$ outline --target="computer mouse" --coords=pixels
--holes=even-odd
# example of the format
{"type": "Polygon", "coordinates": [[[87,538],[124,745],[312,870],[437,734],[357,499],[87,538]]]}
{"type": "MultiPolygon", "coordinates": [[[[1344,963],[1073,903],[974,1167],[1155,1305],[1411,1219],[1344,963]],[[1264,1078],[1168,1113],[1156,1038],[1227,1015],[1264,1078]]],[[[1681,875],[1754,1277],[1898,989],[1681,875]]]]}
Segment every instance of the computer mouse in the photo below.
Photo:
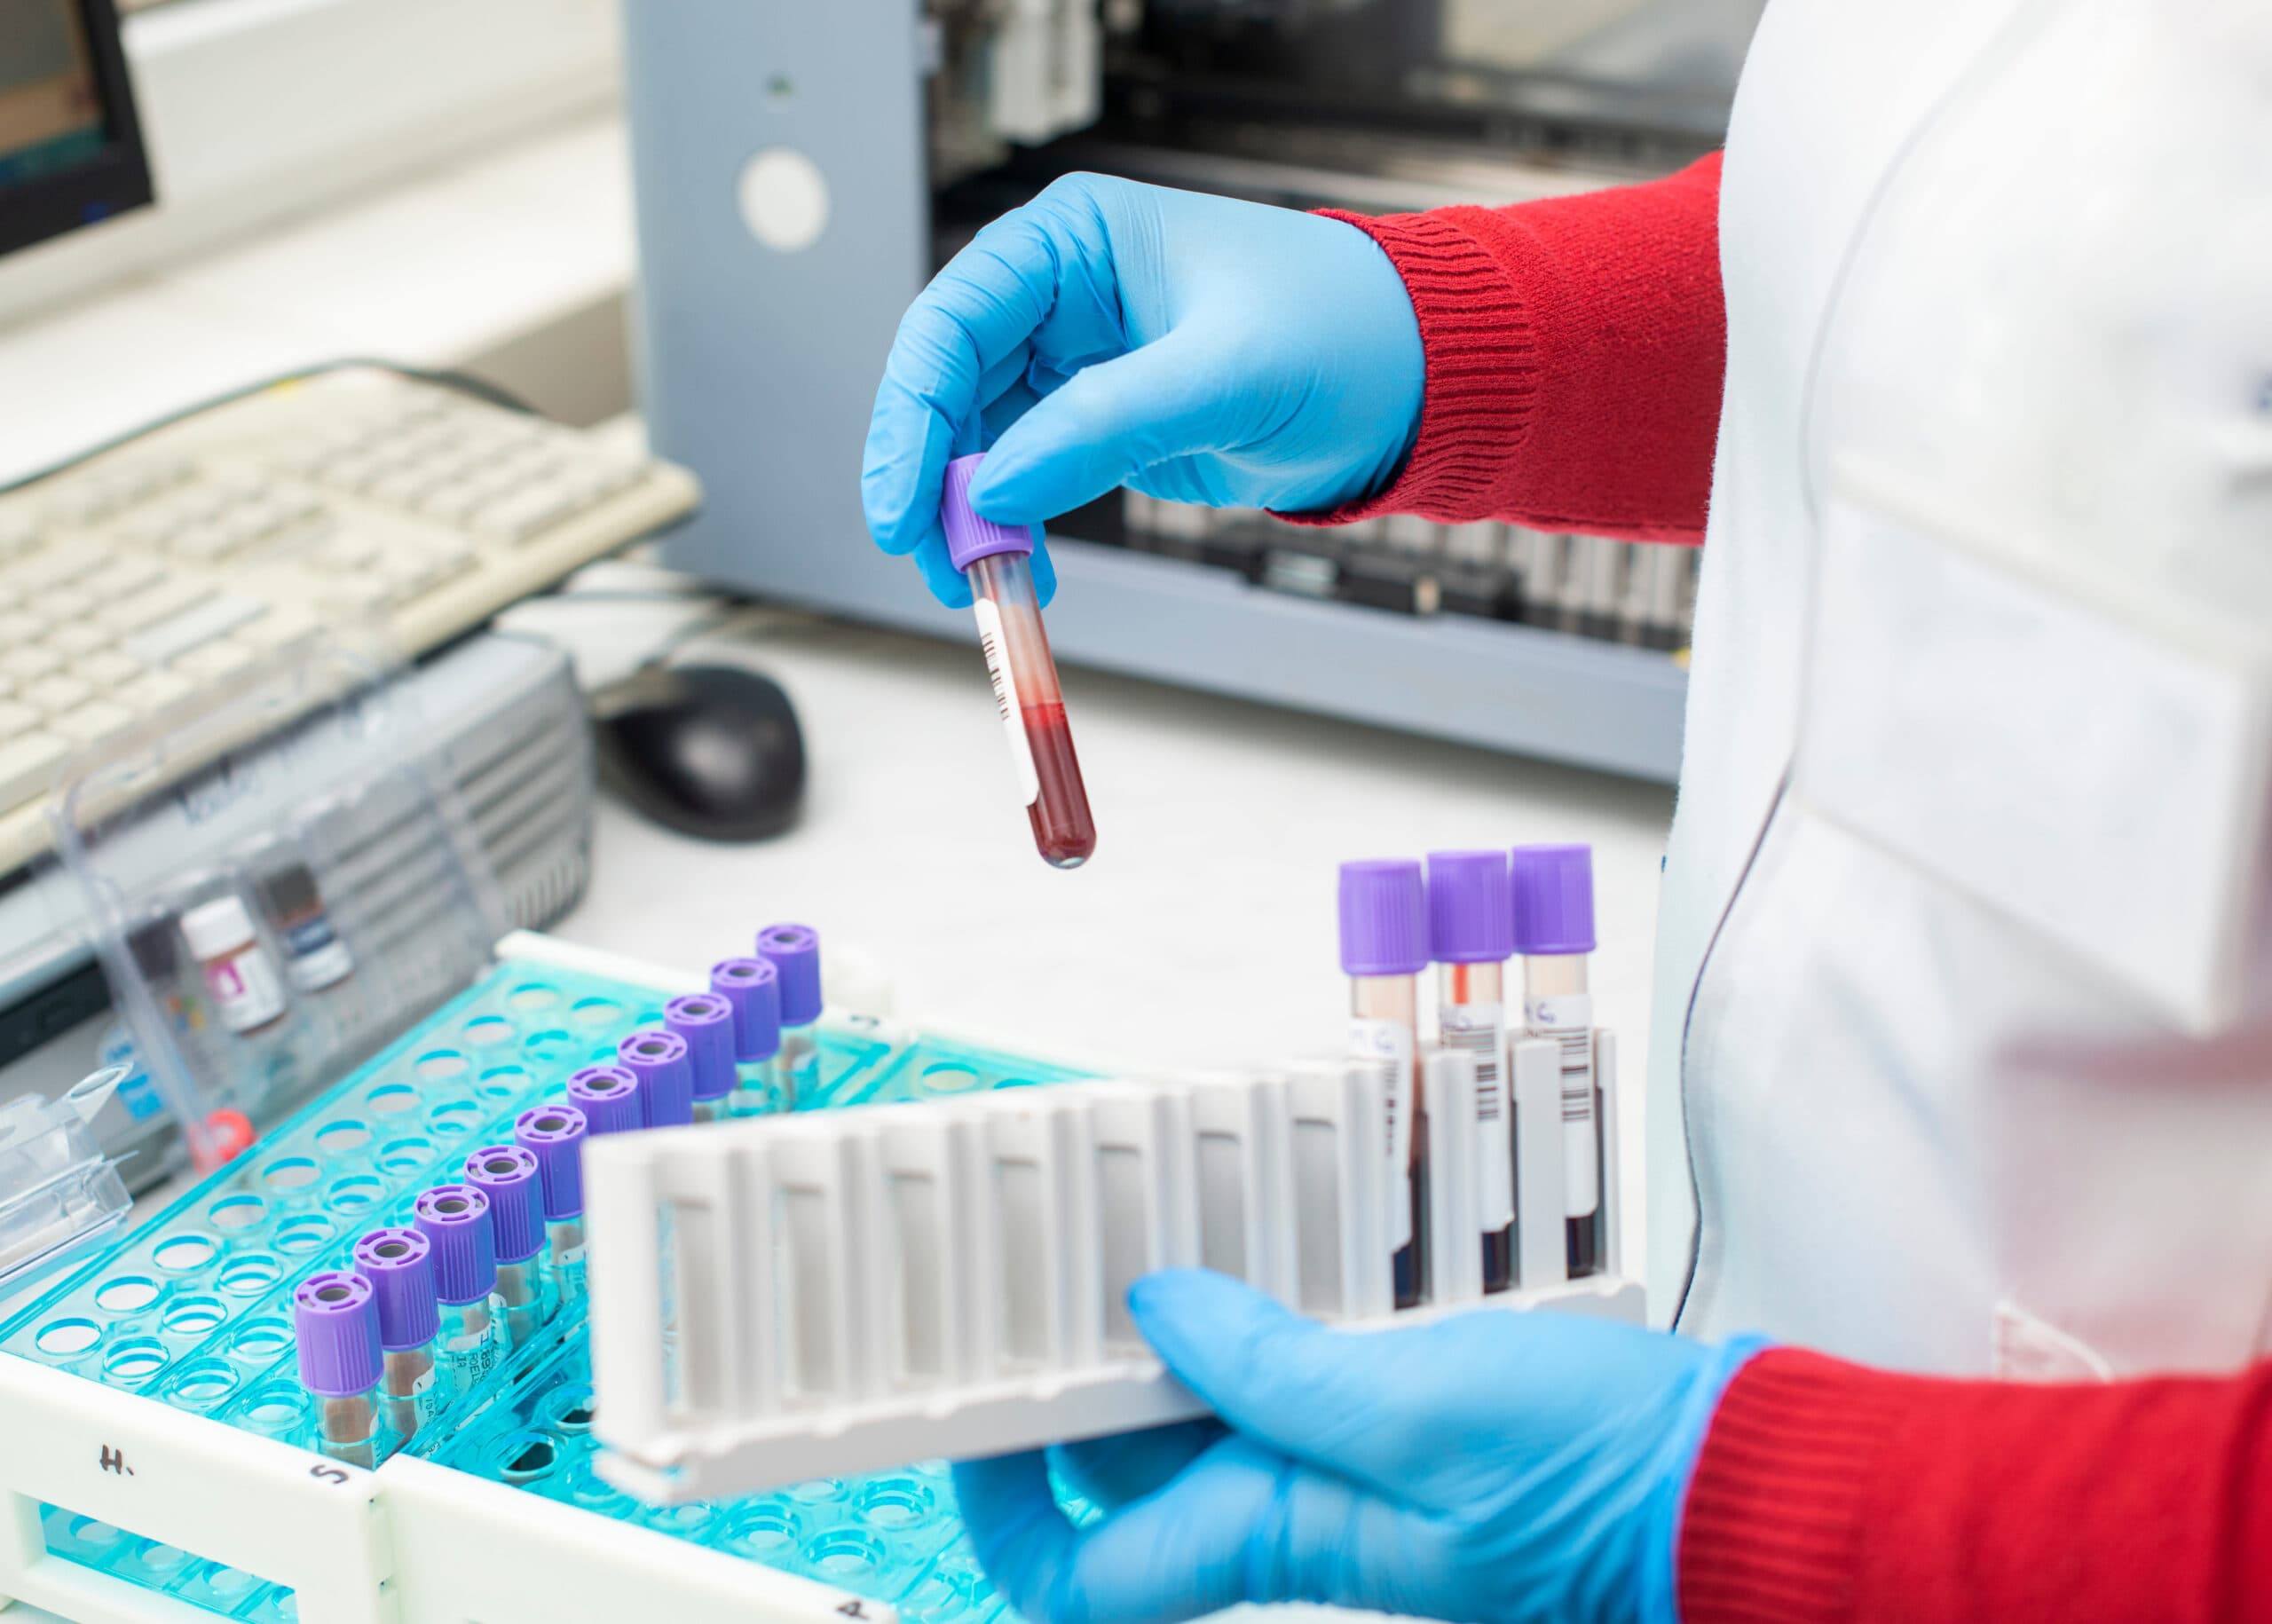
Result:
{"type": "Polygon", "coordinates": [[[639,811],[670,829],[714,841],[749,841],[777,835],[795,822],[807,775],[801,727],[787,695],[771,678],[740,666],[690,664],[645,667],[593,693],[590,702],[602,779],[639,811]]]}

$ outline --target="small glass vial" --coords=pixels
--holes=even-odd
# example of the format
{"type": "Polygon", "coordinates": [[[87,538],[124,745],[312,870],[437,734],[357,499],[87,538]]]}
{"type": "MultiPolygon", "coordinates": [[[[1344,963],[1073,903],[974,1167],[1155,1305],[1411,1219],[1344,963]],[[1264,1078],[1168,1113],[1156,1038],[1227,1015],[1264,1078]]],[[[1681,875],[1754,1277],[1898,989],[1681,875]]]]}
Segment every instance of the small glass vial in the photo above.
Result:
{"type": "Polygon", "coordinates": [[[422,1192],[414,1203],[414,1224],[431,1246],[440,1320],[438,1352],[454,1396],[469,1391],[494,1368],[508,1352],[501,1305],[496,1295],[496,1261],[487,1200],[480,1191],[466,1185],[445,1185],[422,1192]]]}
{"type": "Polygon", "coordinates": [[[731,1115],[731,1101],[737,1084],[736,1018],[730,998],[715,991],[681,995],[665,1005],[665,1024],[686,1045],[692,1074],[692,1116],[697,1123],[722,1120],[731,1115]]]}
{"type": "Polygon", "coordinates": [[[1525,1032],[1528,1037],[1552,1039],[1559,1049],[1567,1264],[1574,1278],[1601,1271],[1601,1158],[1615,1150],[1602,1145],[1594,1062],[1593,1013],[1589,987],[1589,955],[1597,948],[1590,847],[1581,844],[1519,847],[1511,854],[1515,946],[1523,961],[1525,1032]]]}
{"type": "Polygon", "coordinates": [[[542,1105],[523,1112],[515,1123],[515,1142],[535,1157],[540,1179],[547,1243],[558,1299],[564,1309],[581,1302],[586,1295],[585,1240],[580,1158],[589,1125],[581,1111],[571,1105],[542,1105]]]}
{"type": "Polygon", "coordinates": [[[298,1376],[313,1405],[318,1446],[330,1458],[367,1469],[377,1465],[380,1435],[378,1391],[383,1369],[379,1319],[371,1283],[358,1273],[327,1270],[310,1276],[293,1289],[292,1310],[298,1376]]]}
{"type": "Polygon", "coordinates": [[[712,995],[723,1000],[730,1010],[733,1040],[735,1084],[727,1106],[730,1116],[743,1117],[793,1109],[795,1098],[785,1062],[781,1020],[779,976],[772,963],[754,957],[723,959],[710,968],[712,995]]]}
{"type": "Polygon", "coordinates": [[[336,984],[351,974],[354,958],[340,939],[312,873],[304,863],[293,863],[272,871],[258,882],[262,899],[282,948],[286,972],[294,986],[305,992],[320,991],[336,984]]]}
{"type": "Polygon", "coordinates": [[[1340,870],[1338,903],[1341,963],[1352,986],[1348,1057],[1379,1066],[1384,1072],[1388,1166],[1386,1221],[1393,1273],[1395,1306],[1400,1310],[1418,1304],[1425,1278],[1426,1134],[1417,1043],[1417,976],[1428,965],[1428,919],[1422,865],[1410,860],[1346,862],[1340,870]]]}
{"type": "Polygon", "coordinates": [[[1506,1085],[1508,1052],[1503,970],[1515,948],[1509,861],[1504,850],[1432,852],[1426,860],[1431,954],[1437,966],[1439,1042],[1444,1049],[1471,1053],[1474,1065],[1476,1184],[1484,1292],[1506,1291],[1513,1282],[1515,1252],[1512,1123],[1506,1085]]]}
{"type": "Polygon", "coordinates": [[[693,1071],[687,1042],[666,1027],[648,1027],[635,1031],[619,1040],[616,1062],[639,1079],[643,1126],[653,1128],[687,1125],[694,1122],[693,1071]]]}
{"type": "Polygon", "coordinates": [[[250,914],[239,896],[225,895],[190,909],[180,917],[180,927],[222,1026],[240,1036],[248,1036],[273,1025],[286,1012],[288,997],[272,959],[257,937],[250,914]]]}
{"type": "Polygon", "coordinates": [[[771,966],[778,977],[780,1037],[778,1065],[784,1087],[783,1110],[812,1109],[820,1100],[822,1081],[816,1026],[824,1004],[818,934],[812,926],[780,922],[759,930],[755,944],[758,956],[771,966]]]}
{"type": "Polygon", "coordinates": [[[465,1160],[465,1181],[483,1193],[488,1201],[496,1269],[495,1291],[504,1308],[509,1337],[513,1346],[525,1346],[549,1317],[556,1301],[548,1289],[551,1278],[539,1163],[532,1152],[517,1145],[494,1145],[477,1149],[465,1160]]]}
{"type": "Polygon", "coordinates": [[[438,1416],[450,1396],[437,1375],[436,1341],[439,1331],[438,1305],[430,1243],[424,1234],[412,1227],[388,1227],[368,1232],[358,1241],[353,1252],[357,1271],[373,1284],[383,1359],[380,1396],[388,1423],[406,1442],[438,1416]]]}

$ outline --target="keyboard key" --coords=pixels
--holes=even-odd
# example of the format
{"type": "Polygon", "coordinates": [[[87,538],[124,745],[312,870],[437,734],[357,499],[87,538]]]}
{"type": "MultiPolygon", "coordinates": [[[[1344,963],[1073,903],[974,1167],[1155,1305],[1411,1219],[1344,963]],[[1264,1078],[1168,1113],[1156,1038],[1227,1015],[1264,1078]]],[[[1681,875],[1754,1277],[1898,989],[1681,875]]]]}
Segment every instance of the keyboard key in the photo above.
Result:
{"type": "Polygon", "coordinates": [[[23,733],[0,744],[0,807],[12,807],[34,799],[50,788],[55,772],[70,753],[66,743],[44,732],[23,733]]]}
{"type": "Polygon", "coordinates": [[[165,579],[167,572],[163,566],[152,559],[131,556],[116,559],[95,584],[106,601],[113,602],[130,597],[165,579]]]}
{"type": "Polygon", "coordinates": [[[148,664],[171,663],[182,653],[207,643],[268,612],[268,603],[237,593],[202,596],[170,618],[157,621],[142,621],[135,633],[121,643],[127,653],[148,664]]]}
{"type": "Polygon", "coordinates": [[[211,583],[189,578],[161,577],[155,583],[120,604],[116,611],[122,625],[129,633],[138,633],[168,621],[215,595],[217,589],[211,583]]]}
{"type": "Polygon", "coordinates": [[[85,541],[65,541],[16,565],[10,572],[11,583],[28,591],[74,582],[104,567],[112,559],[108,549],[96,543],[85,541]]]}
{"type": "Polygon", "coordinates": [[[72,666],[73,674],[99,689],[114,689],[141,675],[146,668],[143,663],[120,651],[106,647],[80,653],[72,666]]]}
{"type": "Polygon", "coordinates": [[[86,682],[73,675],[59,673],[25,685],[20,691],[23,700],[51,716],[75,710],[94,697],[94,690],[86,682]]]}
{"type": "Polygon", "coordinates": [[[83,667],[88,658],[107,649],[114,640],[114,631],[98,619],[79,619],[51,627],[41,640],[64,656],[75,669],[83,667]]]}
{"type": "Polygon", "coordinates": [[[0,612],[0,649],[16,646],[36,640],[43,628],[38,619],[19,609],[0,612]]]}
{"type": "Polygon", "coordinates": [[[109,697],[114,702],[142,713],[156,711],[196,691],[196,685],[184,677],[164,670],[147,671],[114,690],[109,697]]]}
{"type": "Polygon", "coordinates": [[[567,492],[560,485],[548,484],[528,487],[490,504],[473,516],[472,524],[480,531],[516,541],[532,534],[568,512],[572,503],[567,492]]]}
{"type": "Polygon", "coordinates": [[[193,678],[210,680],[227,675],[250,664],[255,658],[254,650],[243,644],[228,639],[223,639],[192,649],[170,663],[175,673],[193,678]]]}
{"type": "Polygon", "coordinates": [[[24,704],[0,699],[0,742],[38,729],[41,721],[40,713],[24,704]]]}
{"type": "Polygon", "coordinates": [[[335,532],[314,548],[315,555],[323,564],[335,568],[351,569],[363,566],[375,557],[379,550],[378,543],[368,532],[349,529],[335,532]]]}
{"type": "Polygon", "coordinates": [[[57,672],[65,662],[57,651],[37,643],[28,643],[0,650],[0,666],[23,684],[37,681],[57,672]]]}
{"type": "Polygon", "coordinates": [[[237,641],[262,651],[278,649],[310,637],[321,629],[318,621],[305,611],[288,605],[274,608],[267,614],[238,627],[231,635],[237,641]]]}
{"type": "Polygon", "coordinates": [[[79,586],[53,588],[35,599],[29,607],[32,614],[51,625],[80,619],[91,613],[96,606],[97,600],[92,594],[79,586]]]}
{"type": "Polygon", "coordinates": [[[54,718],[50,725],[54,733],[80,745],[93,745],[130,727],[135,720],[133,712],[116,704],[98,699],[54,718]]]}
{"type": "Polygon", "coordinates": [[[28,511],[19,510],[0,514],[0,561],[29,550],[38,540],[40,533],[39,526],[28,511]]]}

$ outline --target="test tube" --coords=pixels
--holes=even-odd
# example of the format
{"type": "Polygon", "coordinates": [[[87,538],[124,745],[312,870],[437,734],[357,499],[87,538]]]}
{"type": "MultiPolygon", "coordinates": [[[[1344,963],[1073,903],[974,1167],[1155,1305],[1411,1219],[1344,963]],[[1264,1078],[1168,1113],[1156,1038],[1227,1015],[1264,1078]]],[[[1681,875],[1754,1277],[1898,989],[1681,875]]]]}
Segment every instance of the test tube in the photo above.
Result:
{"type": "Polygon", "coordinates": [[[585,1297],[585,1244],[580,1155],[589,1131],[585,1115],[572,1105],[545,1105],[525,1111],[515,1121],[515,1141],[535,1157],[540,1174],[548,1248],[559,1300],[564,1310],[585,1297]]]}
{"type": "Polygon", "coordinates": [[[951,561],[968,576],[974,596],[974,610],[1000,715],[1008,734],[1015,773],[1037,847],[1049,863],[1062,870],[1077,867],[1095,850],[1095,830],[1065,714],[1060,685],[1032,580],[1030,560],[1036,539],[1035,526],[1003,526],[980,517],[969,504],[967,488],[985,459],[982,453],[956,458],[946,466],[941,516],[951,561]]]}
{"type": "Polygon", "coordinates": [[[546,1287],[549,1271],[539,1163],[532,1152],[517,1145],[493,1145],[471,1152],[465,1163],[465,1181],[482,1193],[488,1202],[496,1273],[494,1289],[503,1306],[509,1338],[513,1346],[525,1345],[550,1314],[546,1287]]]}
{"type": "Polygon", "coordinates": [[[710,982],[713,993],[727,1001],[735,1049],[736,1082],[729,1114],[738,1118],[795,1108],[781,1031],[779,973],[762,957],[725,958],[711,967],[710,982]]]}
{"type": "Polygon", "coordinates": [[[693,1123],[693,1072],[687,1042],[664,1026],[640,1029],[622,1039],[618,1045],[618,1063],[638,1078],[643,1123],[654,1128],[685,1125],[693,1123]]]}
{"type": "Polygon", "coordinates": [[[1553,1039],[1559,1048],[1568,1267],[1573,1277],[1597,1273],[1602,1265],[1598,1229],[1601,1146],[1594,1073],[1593,1014],[1589,988],[1589,955],[1597,946],[1590,846],[1576,844],[1519,847],[1511,854],[1515,949],[1523,958],[1525,1030],[1527,1037],[1553,1039]]]}
{"type": "Polygon", "coordinates": [[[438,1305],[440,1362],[454,1394],[466,1392],[491,1372],[508,1350],[495,1293],[494,1243],[486,1198],[475,1187],[460,1184],[437,1186],[422,1193],[414,1202],[414,1223],[431,1248],[438,1305]]]}
{"type": "Polygon", "coordinates": [[[771,965],[777,975],[781,1033],[778,1067],[784,1087],[779,1109],[810,1108],[818,1100],[821,1082],[818,1045],[815,1027],[823,1008],[820,951],[817,932],[803,924],[782,923],[766,926],[756,934],[757,956],[771,965]]]}
{"type": "Polygon", "coordinates": [[[730,1115],[732,1097],[738,1083],[734,1013],[728,997],[714,992],[682,995],[670,1000],[665,1006],[666,1025],[686,1044],[692,1076],[692,1116],[698,1123],[721,1120],[730,1115]]]}
{"type": "Polygon", "coordinates": [[[330,1457],[367,1468],[376,1465],[379,1427],[378,1391],[383,1364],[378,1316],[370,1281],[351,1271],[326,1271],[311,1275],[295,1288],[291,1303],[300,1382],[314,1400],[319,1447],[330,1457]]]}
{"type": "Polygon", "coordinates": [[[373,1285],[383,1361],[380,1389],[387,1423],[406,1441],[439,1414],[448,1395],[436,1378],[436,1341],[439,1329],[439,1314],[430,1242],[414,1227],[385,1227],[365,1234],[352,1250],[356,1269],[373,1285]]]}
{"type": "Polygon", "coordinates": [[[1421,863],[1408,859],[1347,862],[1340,869],[1338,904],[1341,963],[1352,983],[1348,1053],[1382,1067],[1386,1106],[1387,1226],[1392,1259],[1395,1307],[1409,1307],[1420,1301],[1425,1208],[1424,1113],[1418,1068],[1416,978],[1428,964],[1428,913],[1421,863]]]}
{"type": "Polygon", "coordinates": [[[594,1136],[640,1129],[643,1124],[638,1080],[633,1073],[619,1065],[591,1065],[571,1075],[565,1086],[569,1101],[585,1118],[588,1133],[594,1136]]]}
{"type": "Polygon", "coordinates": [[[1515,949],[1509,860],[1502,850],[1434,852],[1426,859],[1431,956],[1437,964],[1439,1042],[1446,1049],[1471,1052],[1475,1068],[1477,1188],[1481,1235],[1482,1283],[1486,1294],[1506,1290],[1513,1280],[1513,1154],[1511,1105],[1506,1091],[1507,1036],[1503,967],[1515,949]]]}

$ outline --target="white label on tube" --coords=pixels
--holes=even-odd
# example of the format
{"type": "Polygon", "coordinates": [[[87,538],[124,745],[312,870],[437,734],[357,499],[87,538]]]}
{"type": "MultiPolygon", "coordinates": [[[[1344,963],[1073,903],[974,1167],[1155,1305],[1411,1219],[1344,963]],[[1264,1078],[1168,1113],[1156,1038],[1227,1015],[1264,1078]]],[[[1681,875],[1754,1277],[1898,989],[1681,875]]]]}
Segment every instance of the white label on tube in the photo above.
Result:
{"type": "Polygon", "coordinates": [[[1381,1062],[1386,1069],[1386,1149],[1390,1175],[1386,1182],[1390,1250],[1400,1250],[1412,1241],[1410,1162],[1413,1102],[1414,1035],[1409,1028],[1397,1021],[1357,1017],[1351,1021],[1349,1041],[1352,1057],[1381,1062]]]}
{"type": "Polygon", "coordinates": [[[1471,1053],[1474,1058],[1479,1230],[1486,1234],[1497,1232],[1513,1223],[1512,1147],[1511,1113],[1505,1088],[1506,1039],[1503,1006],[1496,1002],[1444,1005],[1439,1013],[1442,1045],[1447,1049],[1471,1053]]]}
{"type": "Polygon", "coordinates": [[[1030,807],[1038,800],[1039,789],[1037,773],[1022,717],[1022,706],[1003,637],[999,612],[992,600],[978,596],[973,605],[998,707],[1009,740],[1022,805],[1030,807]]]}
{"type": "Polygon", "coordinates": [[[1599,1205],[1598,1139],[1595,1102],[1591,1001],[1589,994],[1576,993],[1533,999],[1526,1003],[1526,1025],[1529,1037],[1554,1039],[1561,1049],[1561,1100],[1564,1135],[1566,1216],[1579,1218],[1593,1214],[1599,1205]]]}

